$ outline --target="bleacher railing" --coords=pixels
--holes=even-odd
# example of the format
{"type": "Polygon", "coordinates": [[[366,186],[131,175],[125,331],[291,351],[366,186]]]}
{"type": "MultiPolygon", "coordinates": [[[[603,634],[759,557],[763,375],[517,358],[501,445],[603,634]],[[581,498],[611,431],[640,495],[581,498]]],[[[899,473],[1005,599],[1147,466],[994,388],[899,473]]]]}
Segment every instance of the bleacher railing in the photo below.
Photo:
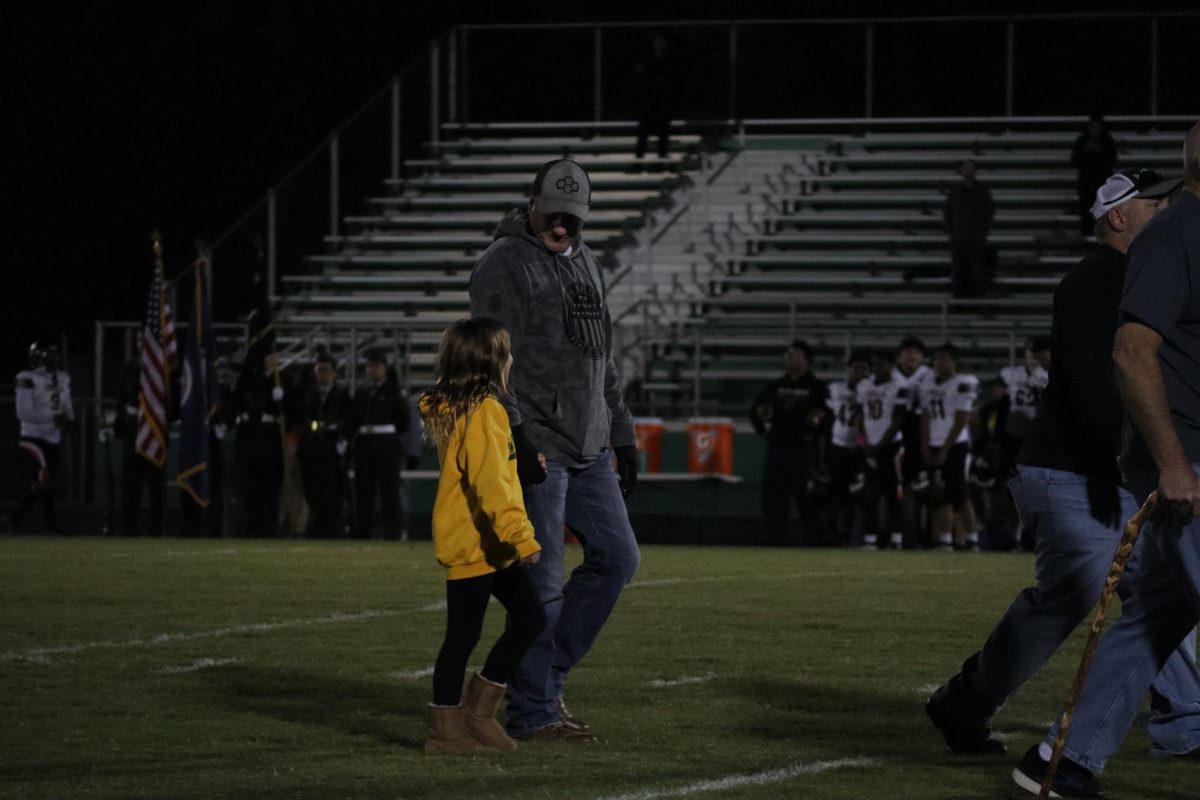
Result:
{"type": "Polygon", "coordinates": [[[255,271],[265,272],[276,297],[280,270],[296,270],[304,256],[336,244],[344,214],[380,185],[380,177],[401,178],[406,156],[443,137],[522,120],[624,126],[637,117],[638,81],[634,66],[655,33],[665,35],[681,78],[671,113],[677,128],[772,129],[799,123],[809,127],[853,121],[877,126],[928,119],[997,118],[1012,125],[1024,117],[1057,116],[1072,126],[1097,109],[1115,117],[1193,114],[1191,45],[1200,35],[1200,11],[768,20],[673,21],[519,25],[461,25],[436,40],[373,95],[213,243],[218,283],[248,282],[255,271]],[[1095,79],[1093,61],[1079,53],[1104,53],[1104,80],[1095,79]],[[1086,43],[1079,48],[1061,48],[1064,40],[1086,43]]]}

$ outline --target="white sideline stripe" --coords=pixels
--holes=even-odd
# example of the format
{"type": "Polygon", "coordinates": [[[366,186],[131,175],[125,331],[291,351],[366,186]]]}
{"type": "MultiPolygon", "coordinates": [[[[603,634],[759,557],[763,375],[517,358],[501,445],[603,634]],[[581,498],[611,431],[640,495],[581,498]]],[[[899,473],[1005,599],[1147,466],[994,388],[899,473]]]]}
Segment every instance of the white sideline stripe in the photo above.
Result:
{"type": "Polygon", "coordinates": [[[0,652],[0,662],[19,661],[31,661],[45,663],[49,656],[72,654],[95,649],[123,649],[154,646],[172,643],[250,633],[269,633],[277,630],[369,620],[445,609],[445,600],[406,610],[369,610],[360,612],[332,614],[320,617],[241,625],[207,631],[158,634],[149,638],[124,640],[107,640],[69,644],[19,651],[0,652]]]}
{"type": "Polygon", "coordinates": [[[399,671],[387,673],[386,677],[394,679],[405,680],[414,680],[419,679],[433,675],[434,671],[434,667],[430,666],[422,669],[407,671],[399,671]]]}
{"type": "Polygon", "coordinates": [[[712,672],[708,672],[697,676],[685,676],[675,679],[658,679],[650,681],[649,686],[657,688],[661,688],[699,684],[704,683],[722,676],[712,672]]]}
{"type": "Polygon", "coordinates": [[[208,668],[225,665],[238,662],[238,658],[203,658],[186,665],[167,666],[156,671],[161,674],[177,674],[193,672],[208,668]]]}
{"type": "Polygon", "coordinates": [[[660,798],[683,797],[706,792],[717,792],[737,787],[751,785],[763,785],[782,782],[809,775],[814,775],[833,770],[845,768],[874,766],[878,763],[875,759],[863,757],[814,762],[755,773],[727,776],[723,778],[702,781],[672,789],[649,789],[627,794],[605,796],[597,800],[656,800],[660,798]]]}
{"type": "Polygon", "coordinates": [[[749,575],[745,574],[636,580],[628,584],[627,588],[642,588],[687,583],[753,579],[764,580],[808,578],[877,577],[904,576],[923,576],[961,574],[964,570],[954,569],[950,570],[902,570],[875,572],[850,571],[804,572],[785,573],[766,575],[749,575]]]}

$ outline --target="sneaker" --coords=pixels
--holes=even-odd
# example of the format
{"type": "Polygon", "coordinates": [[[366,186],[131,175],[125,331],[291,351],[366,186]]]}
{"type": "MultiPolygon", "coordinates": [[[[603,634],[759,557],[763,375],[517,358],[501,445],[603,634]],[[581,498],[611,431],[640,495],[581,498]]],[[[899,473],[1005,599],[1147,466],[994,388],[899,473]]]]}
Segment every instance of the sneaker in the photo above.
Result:
{"type": "Polygon", "coordinates": [[[561,721],[556,721],[533,731],[523,736],[514,737],[523,742],[557,742],[579,744],[584,744],[594,742],[596,738],[589,732],[576,729],[561,721]]]}
{"type": "Polygon", "coordinates": [[[563,696],[560,695],[555,698],[554,704],[561,723],[580,732],[591,734],[591,730],[587,723],[578,717],[572,715],[566,706],[563,696]]]}
{"type": "Polygon", "coordinates": [[[951,752],[957,755],[977,756],[984,755],[1005,755],[1007,751],[1004,744],[992,736],[990,726],[987,721],[963,719],[948,709],[947,690],[944,685],[931,695],[925,704],[926,712],[934,726],[941,732],[951,752]]]}
{"type": "MultiPolygon", "coordinates": [[[[1104,796],[1099,784],[1089,770],[1063,757],[1055,774],[1049,797],[1054,798],[1103,798],[1104,796]]],[[[1039,794],[1049,765],[1041,756],[1039,750],[1040,745],[1035,744],[1025,754],[1012,773],[1012,778],[1018,786],[1033,794],[1039,794]]]]}

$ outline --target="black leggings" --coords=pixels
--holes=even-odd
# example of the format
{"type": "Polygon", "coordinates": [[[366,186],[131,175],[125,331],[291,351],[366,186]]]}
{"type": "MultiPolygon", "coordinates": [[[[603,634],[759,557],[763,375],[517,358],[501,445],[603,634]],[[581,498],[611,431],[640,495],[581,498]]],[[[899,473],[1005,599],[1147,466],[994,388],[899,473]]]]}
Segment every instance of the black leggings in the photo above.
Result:
{"type": "Polygon", "coordinates": [[[481,671],[484,678],[495,683],[506,683],[509,675],[529,647],[547,625],[543,605],[528,568],[516,563],[501,571],[477,577],[447,581],[447,630],[434,668],[434,704],[445,706],[457,705],[461,700],[463,679],[468,660],[480,637],[484,618],[490,596],[495,596],[507,610],[509,621],[507,628],[494,645],[481,671]]]}

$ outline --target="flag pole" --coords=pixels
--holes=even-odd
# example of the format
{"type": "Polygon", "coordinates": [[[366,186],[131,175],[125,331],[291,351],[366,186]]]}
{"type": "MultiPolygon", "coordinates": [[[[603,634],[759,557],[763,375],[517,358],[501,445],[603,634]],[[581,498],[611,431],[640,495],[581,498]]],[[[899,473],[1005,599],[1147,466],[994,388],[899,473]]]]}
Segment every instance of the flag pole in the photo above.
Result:
{"type": "MultiPolygon", "coordinates": [[[[158,470],[158,479],[160,486],[159,518],[158,523],[160,534],[165,536],[167,531],[167,485],[166,454],[169,441],[169,433],[167,429],[169,422],[170,382],[169,369],[164,375],[164,388],[168,401],[167,407],[164,411],[163,430],[164,447],[163,464],[158,470]]],[[[162,234],[156,228],[151,235],[152,249],[155,261],[156,268],[159,272],[160,281],[164,278],[162,234]]],[[[163,301],[162,296],[163,288],[160,283],[160,296],[159,300],[160,328],[163,301]]]]}

